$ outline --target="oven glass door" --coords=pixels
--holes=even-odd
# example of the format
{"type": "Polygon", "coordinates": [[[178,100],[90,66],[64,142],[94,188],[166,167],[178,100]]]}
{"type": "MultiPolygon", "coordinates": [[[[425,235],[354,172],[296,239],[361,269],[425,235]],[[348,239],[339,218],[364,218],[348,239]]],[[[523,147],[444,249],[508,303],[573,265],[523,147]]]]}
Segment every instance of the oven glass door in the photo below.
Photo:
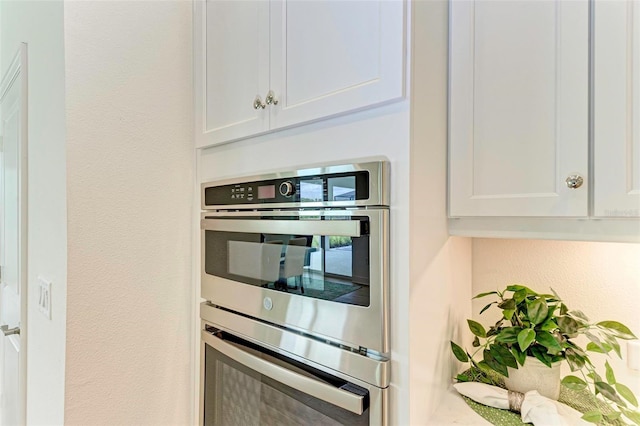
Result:
{"type": "Polygon", "coordinates": [[[202,424],[224,426],[275,425],[369,425],[369,395],[367,389],[355,385],[245,341],[227,333],[217,330],[203,332],[203,367],[202,424]]]}
{"type": "Polygon", "coordinates": [[[205,274],[246,284],[307,297],[360,306],[370,306],[370,251],[369,218],[353,216],[345,217],[329,217],[280,216],[263,218],[221,217],[203,219],[204,239],[204,258],[203,266],[205,274]]]}

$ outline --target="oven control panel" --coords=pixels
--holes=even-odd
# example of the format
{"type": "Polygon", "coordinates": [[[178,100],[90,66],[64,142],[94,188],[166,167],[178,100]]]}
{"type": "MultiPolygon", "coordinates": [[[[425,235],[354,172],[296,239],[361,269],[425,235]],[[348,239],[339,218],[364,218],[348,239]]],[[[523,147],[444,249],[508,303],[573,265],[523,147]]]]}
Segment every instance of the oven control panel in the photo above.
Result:
{"type": "Polygon", "coordinates": [[[204,207],[206,208],[236,205],[252,205],[277,204],[294,206],[309,203],[320,203],[334,201],[344,201],[367,200],[369,196],[369,171],[355,171],[354,172],[290,177],[270,179],[218,185],[210,184],[204,186],[204,207]]]}

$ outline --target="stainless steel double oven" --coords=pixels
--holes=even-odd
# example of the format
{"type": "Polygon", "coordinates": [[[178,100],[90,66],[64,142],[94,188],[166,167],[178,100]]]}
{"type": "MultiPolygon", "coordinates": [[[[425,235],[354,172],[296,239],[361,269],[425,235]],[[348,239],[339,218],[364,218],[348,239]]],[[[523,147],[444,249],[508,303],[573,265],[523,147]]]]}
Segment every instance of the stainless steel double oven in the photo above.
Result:
{"type": "Polygon", "coordinates": [[[201,306],[202,331],[201,356],[201,423],[208,425],[268,425],[309,424],[382,425],[387,423],[388,354],[389,174],[387,161],[308,168],[300,170],[202,184],[201,247],[201,295],[206,301],[201,306]]]}

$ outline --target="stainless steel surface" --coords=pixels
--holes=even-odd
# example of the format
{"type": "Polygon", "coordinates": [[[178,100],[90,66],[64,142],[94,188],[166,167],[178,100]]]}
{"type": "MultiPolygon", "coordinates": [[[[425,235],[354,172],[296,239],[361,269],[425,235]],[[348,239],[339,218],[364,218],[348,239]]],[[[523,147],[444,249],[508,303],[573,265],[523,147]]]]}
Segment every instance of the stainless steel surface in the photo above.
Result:
{"type": "Polygon", "coordinates": [[[253,104],[253,108],[257,110],[260,109],[264,109],[266,108],[266,104],[263,103],[260,96],[258,94],[254,100],[253,104]]]}
{"type": "Polygon", "coordinates": [[[273,104],[274,105],[278,105],[278,101],[276,97],[275,99],[275,93],[271,90],[270,89],[265,99],[266,104],[269,105],[273,104]]]}
{"type": "Polygon", "coordinates": [[[568,188],[572,189],[576,189],[581,187],[583,185],[584,181],[583,177],[579,175],[570,175],[565,181],[568,188]]]}
{"type": "Polygon", "coordinates": [[[361,235],[360,230],[360,222],[355,220],[341,221],[322,221],[306,220],[302,221],[280,220],[271,220],[267,222],[259,220],[233,219],[226,219],[204,218],[201,222],[201,229],[205,230],[216,231],[253,233],[286,234],[323,235],[329,235],[359,237],[361,235]]]}
{"type": "Polygon", "coordinates": [[[201,184],[201,210],[214,209],[233,209],[274,208],[292,207],[290,203],[272,203],[261,205],[257,204],[251,205],[244,204],[217,206],[206,206],[204,202],[205,189],[209,186],[225,185],[281,178],[310,176],[335,173],[345,173],[357,171],[367,171],[369,175],[369,199],[364,200],[314,202],[304,202],[304,208],[340,207],[377,206],[388,206],[390,201],[389,190],[389,163],[385,161],[375,161],[352,164],[312,167],[306,168],[291,172],[275,173],[241,177],[205,183],[201,184]]]}
{"type": "Polygon", "coordinates": [[[19,327],[15,327],[10,329],[9,330],[8,325],[2,325],[1,327],[0,325],[0,329],[4,335],[5,336],[20,334],[20,329],[19,327]]]}
{"type": "Polygon", "coordinates": [[[318,368],[328,373],[349,381],[357,380],[381,388],[389,387],[389,360],[366,356],[296,333],[223,310],[204,302],[200,306],[200,316],[202,320],[251,342],[269,347],[274,351],[290,357],[296,357],[318,364],[318,368]]]}
{"type": "MultiPolygon", "coordinates": [[[[291,353],[288,353],[277,346],[266,345],[257,340],[252,342],[269,349],[275,351],[312,367],[333,375],[343,380],[346,380],[356,385],[367,389],[369,393],[369,414],[370,426],[387,426],[389,409],[388,407],[389,391],[387,387],[381,388],[348,376],[343,373],[329,369],[325,366],[291,353]]],[[[200,397],[199,424],[204,425],[204,407],[203,403],[204,399],[205,382],[204,378],[205,374],[205,350],[207,343],[201,339],[200,360],[200,397]]],[[[225,330],[228,332],[246,340],[252,341],[252,339],[240,335],[232,330],[225,330]]],[[[235,319],[241,323],[242,317],[230,313],[235,319]]],[[[221,329],[226,329],[218,324],[208,324],[221,329]]],[[[307,341],[299,340],[298,346],[304,345],[307,341]]],[[[208,323],[204,321],[202,323],[202,330],[208,323]]],[[[290,341],[290,337],[284,337],[284,341],[290,341]]],[[[302,336],[297,336],[296,339],[303,338],[302,336]]],[[[285,332],[288,336],[292,333],[285,332]]],[[[322,361],[331,361],[326,359],[322,361]]],[[[385,366],[386,372],[386,362],[384,362],[385,366]]]]}
{"type": "Polygon", "coordinates": [[[359,415],[363,413],[364,407],[364,397],[340,389],[312,378],[304,376],[255,356],[237,346],[230,344],[203,330],[201,334],[202,340],[218,351],[239,363],[263,375],[271,378],[294,389],[300,390],[306,394],[359,415]]]}
{"type": "MultiPolygon", "coordinates": [[[[324,217],[328,219],[343,217],[347,219],[351,216],[368,217],[370,226],[369,244],[370,294],[370,306],[356,306],[300,296],[253,286],[206,274],[204,267],[206,263],[205,250],[201,250],[201,296],[219,306],[276,324],[355,348],[363,347],[385,355],[389,351],[388,332],[389,323],[388,300],[388,222],[388,209],[378,209],[300,211],[224,212],[203,212],[201,218],[221,216],[255,216],[259,217],[302,216],[324,217]],[[266,310],[262,304],[265,297],[270,297],[272,301],[272,310],[266,310]]],[[[306,227],[325,222],[337,227],[341,220],[324,220],[322,221],[301,221],[306,227]]],[[[271,233],[275,230],[269,224],[275,220],[264,220],[257,232],[271,233]]],[[[205,247],[205,230],[201,234],[201,247],[205,247]]]]}

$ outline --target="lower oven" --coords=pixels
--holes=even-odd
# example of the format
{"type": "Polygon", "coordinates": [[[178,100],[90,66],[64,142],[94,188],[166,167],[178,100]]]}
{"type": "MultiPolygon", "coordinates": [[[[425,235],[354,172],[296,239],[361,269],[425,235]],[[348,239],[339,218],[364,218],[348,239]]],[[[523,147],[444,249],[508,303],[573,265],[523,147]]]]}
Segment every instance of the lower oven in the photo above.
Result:
{"type": "MultiPolygon", "coordinates": [[[[201,413],[200,424],[221,426],[300,425],[385,425],[387,421],[388,376],[387,361],[373,359],[296,334],[245,318],[245,328],[253,337],[229,330],[213,322],[203,321],[201,335],[201,413]]],[[[210,310],[203,317],[222,317],[234,315],[205,304],[202,310],[210,310]]],[[[238,326],[238,318],[229,317],[236,327],[238,326]]]]}

